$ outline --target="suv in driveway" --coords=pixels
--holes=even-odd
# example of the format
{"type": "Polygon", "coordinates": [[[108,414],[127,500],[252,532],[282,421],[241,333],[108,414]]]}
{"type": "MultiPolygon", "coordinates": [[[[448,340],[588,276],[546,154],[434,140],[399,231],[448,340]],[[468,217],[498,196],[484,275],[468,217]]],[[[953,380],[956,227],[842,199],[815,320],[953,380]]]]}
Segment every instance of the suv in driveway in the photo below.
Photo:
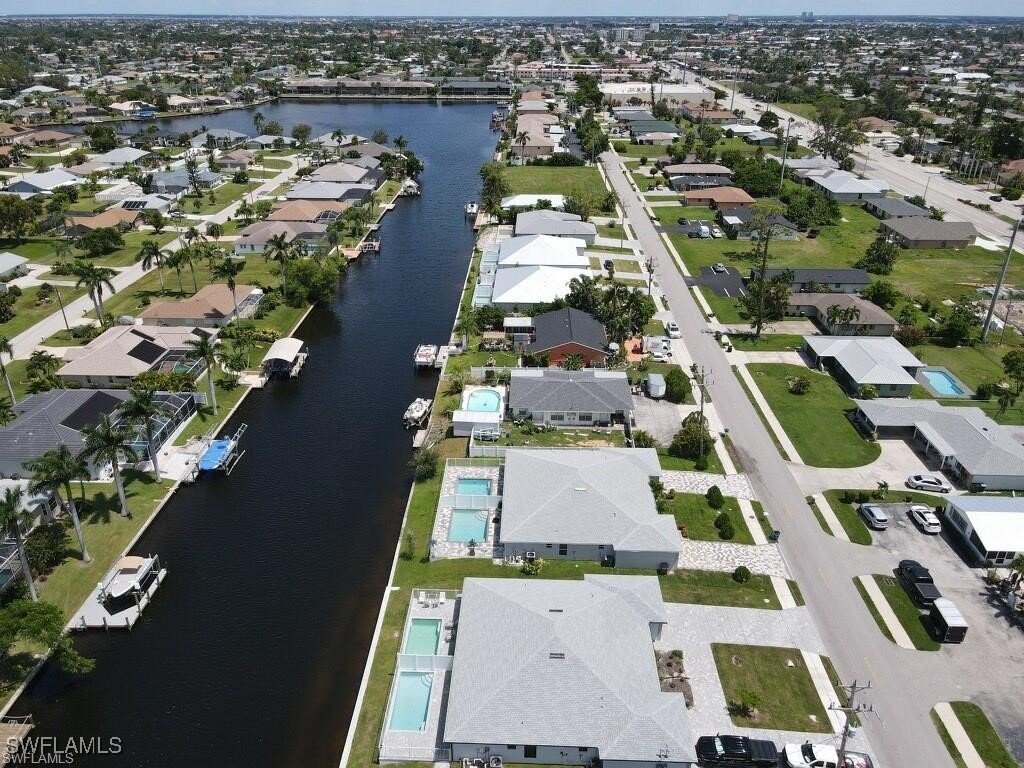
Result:
{"type": "Polygon", "coordinates": [[[858,509],[869,528],[877,530],[884,530],[888,528],[889,524],[889,519],[885,511],[876,505],[868,504],[861,504],[858,509]]]}
{"type": "Polygon", "coordinates": [[[909,516],[922,532],[929,534],[940,534],[942,529],[940,521],[931,508],[922,504],[913,504],[909,510],[909,516]]]}
{"type": "Polygon", "coordinates": [[[676,339],[681,338],[681,331],[677,323],[673,321],[670,321],[665,324],[666,334],[671,339],[676,339]]]}
{"type": "Polygon", "coordinates": [[[704,736],[699,738],[696,744],[696,751],[699,765],[705,768],[777,768],[780,755],[775,744],[770,741],[753,739],[743,736],[719,734],[715,736],[704,736]]]}
{"type": "Polygon", "coordinates": [[[905,483],[908,488],[919,490],[947,493],[952,490],[951,486],[940,478],[934,475],[922,474],[909,476],[905,483]]]}

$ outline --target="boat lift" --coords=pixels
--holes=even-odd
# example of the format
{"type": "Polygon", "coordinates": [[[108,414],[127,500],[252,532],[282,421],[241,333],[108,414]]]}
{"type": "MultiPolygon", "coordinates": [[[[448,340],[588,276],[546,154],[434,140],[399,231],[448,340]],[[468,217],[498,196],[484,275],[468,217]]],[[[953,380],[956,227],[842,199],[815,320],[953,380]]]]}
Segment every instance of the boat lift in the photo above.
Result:
{"type": "Polygon", "coordinates": [[[247,423],[241,423],[233,436],[211,440],[206,450],[200,458],[198,464],[199,471],[220,471],[228,476],[246,451],[238,451],[240,440],[247,429],[247,423]]]}

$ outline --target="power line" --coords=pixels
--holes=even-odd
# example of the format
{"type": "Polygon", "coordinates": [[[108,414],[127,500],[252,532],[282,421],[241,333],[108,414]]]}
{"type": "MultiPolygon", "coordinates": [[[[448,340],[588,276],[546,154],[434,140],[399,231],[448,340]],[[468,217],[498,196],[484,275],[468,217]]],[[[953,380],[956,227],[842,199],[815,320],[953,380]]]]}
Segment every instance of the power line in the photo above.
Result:
{"type": "Polygon", "coordinates": [[[843,712],[845,717],[841,741],[838,752],[838,766],[845,766],[845,755],[847,742],[850,732],[850,717],[866,713],[874,713],[873,705],[857,704],[855,700],[858,693],[871,689],[870,681],[865,685],[859,685],[855,679],[851,684],[845,684],[839,683],[837,687],[844,691],[847,697],[847,704],[844,706],[835,702],[829,704],[829,710],[843,712]]]}

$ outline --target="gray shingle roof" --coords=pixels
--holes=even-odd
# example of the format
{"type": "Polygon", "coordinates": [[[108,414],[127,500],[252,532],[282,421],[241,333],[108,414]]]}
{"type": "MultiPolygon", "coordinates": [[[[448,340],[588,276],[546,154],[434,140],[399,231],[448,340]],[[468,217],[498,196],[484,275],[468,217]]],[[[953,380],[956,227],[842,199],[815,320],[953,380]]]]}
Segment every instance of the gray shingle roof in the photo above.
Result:
{"type": "Polygon", "coordinates": [[[662,474],[655,449],[609,449],[578,451],[536,449],[511,449],[506,453],[500,539],[506,543],[557,543],[613,546],[616,551],[630,551],[679,553],[680,539],[673,516],[658,514],[649,480],[662,474]]]}
{"type": "MultiPolygon", "coordinates": [[[[846,268],[768,268],[765,272],[768,279],[787,271],[792,273],[794,283],[818,282],[824,284],[852,284],[850,283],[869,285],[871,281],[870,275],[864,269],[846,268]]],[[[752,270],[752,276],[757,273],[752,270]]]]}
{"type": "Polygon", "coordinates": [[[913,386],[917,382],[907,369],[918,369],[924,367],[924,363],[918,359],[894,338],[874,336],[804,336],[804,343],[813,350],[816,356],[831,358],[858,384],[913,386]]]}
{"type": "Polygon", "coordinates": [[[589,222],[584,222],[578,215],[548,210],[537,210],[519,213],[516,218],[514,236],[535,235],[542,234],[546,235],[578,237],[584,238],[596,236],[596,226],[589,222]]]}
{"type": "Polygon", "coordinates": [[[882,226],[909,240],[937,240],[941,241],[956,240],[973,240],[977,235],[977,231],[972,223],[966,222],[939,221],[930,218],[918,217],[906,217],[883,221],[882,226]]]}
{"type": "Polygon", "coordinates": [[[513,369],[511,373],[509,400],[510,409],[526,408],[533,412],[576,411],[607,413],[628,412],[633,406],[626,373],[619,371],[598,371],[592,370],[570,371],[546,369],[513,369]]]}
{"type": "Polygon", "coordinates": [[[905,217],[912,216],[921,216],[930,217],[930,211],[900,198],[881,198],[870,200],[868,204],[871,208],[881,211],[891,216],[905,217]]]}
{"type": "Polygon", "coordinates": [[[592,315],[573,308],[564,308],[533,317],[536,340],[527,346],[527,350],[532,353],[539,353],[567,343],[573,342],[595,350],[604,351],[607,345],[607,337],[603,326],[592,315]]]}
{"type": "Polygon", "coordinates": [[[586,575],[582,581],[466,578],[460,608],[459,629],[445,723],[444,740],[451,743],[540,745],[597,747],[600,759],[671,762],[696,762],[683,696],[660,691],[649,623],[667,621],[656,577],[586,575]]]}

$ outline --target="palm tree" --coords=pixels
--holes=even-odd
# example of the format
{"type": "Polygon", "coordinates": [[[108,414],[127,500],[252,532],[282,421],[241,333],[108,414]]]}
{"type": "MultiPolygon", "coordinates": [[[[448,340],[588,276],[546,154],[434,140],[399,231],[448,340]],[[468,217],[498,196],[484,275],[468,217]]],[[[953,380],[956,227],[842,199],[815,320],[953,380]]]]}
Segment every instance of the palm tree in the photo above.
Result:
{"type": "Polygon", "coordinates": [[[158,455],[158,446],[154,444],[154,423],[156,418],[167,413],[166,408],[160,403],[155,400],[153,390],[142,388],[131,388],[129,399],[123,403],[119,410],[122,418],[133,423],[141,421],[146,436],[148,452],[152,461],[154,479],[159,483],[160,473],[158,455]]]}
{"type": "Polygon", "coordinates": [[[529,133],[526,131],[520,131],[515,135],[514,143],[520,146],[521,160],[525,163],[525,147],[529,140],[529,133]]]}
{"type": "Polygon", "coordinates": [[[177,256],[180,264],[187,264],[190,270],[193,283],[193,294],[198,293],[198,288],[195,267],[195,261],[201,256],[196,246],[188,245],[177,251],[177,256]]]}
{"type": "Polygon", "coordinates": [[[13,349],[9,339],[5,336],[0,335],[0,371],[10,396],[10,400],[12,405],[16,404],[17,402],[9,376],[3,358],[4,354],[8,356],[13,360],[13,349]]]}
{"type": "Polygon", "coordinates": [[[393,144],[396,150],[400,154],[402,154],[404,150],[408,145],[408,143],[402,135],[397,135],[393,140],[393,144]]]}
{"type": "Polygon", "coordinates": [[[245,199],[243,199],[236,210],[236,214],[248,225],[250,222],[253,215],[253,209],[245,199]]]}
{"type": "Polygon", "coordinates": [[[292,256],[292,250],[284,232],[280,233],[269,238],[264,253],[265,260],[270,261],[280,261],[282,285],[282,294],[287,297],[286,282],[286,263],[292,256]]]}
{"type": "Polygon", "coordinates": [[[221,224],[214,222],[209,222],[206,226],[206,234],[210,239],[215,240],[219,239],[223,233],[223,227],[221,224]]]}
{"type": "Polygon", "coordinates": [[[6,530],[15,541],[28,591],[33,602],[39,601],[35,589],[30,566],[24,546],[21,533],[21,524],[29,516],[22,508],[22,501],[23,491],[21,487],[6,488],[4,495],[0,500],[0,529],[6,530]]]}
{"type": "Polygon", "coordinates": [[[70,450],[67,446],[62,444],[57,448],[46,452],[36,459],[25,463],[25,468],[33,474],[34,478],[28,487],[32,493],[47,491],[52,493],[61,507],[68,510],[78,540],[83,561],[87,563],[91,561],[84,538],[77,508],[73,496],[71,483],[75,480],[83,480],[88,477],[88,473],[82,463],[70,450]]]}
{"type": "Polygon", "coordinates": [[[265,116],[260,112],[258,111],[253,114],[252,119],[253,125],[257,135],[261,135],[265,124],[265,116]]]}
{"type": "Polygon", "coordinates": [[[102,414],[96,425],[83,428],[84,444],[83,457],[92,459],[96,463],[111,463],[120,503],[122,516],[127,517],[131,516],[126,499],[123,480],[120,470],[120,462],[122,458],[131,463],[137,463],[138,457],[132,445],[134,435],[129,427],[123,424],[113,425],[108,414],[102,414]]]}
{"type": "Polygon", "coordinates": [[[102,298],[102,293],[105,286],[113,294],[115,290],[110,279],[117,274],[114,270],[78,260],[72,267],[72,274],[78,277],[76,288],[87,287],[101,325],[104,321],[105,316],[102,298]]]}
{"type": "Polygon", "coordinates": [[[141,261],[144,270],[148,270],[155,266],[157,267],[159,277],[161,294],[165,293],[165,287],[162,269],[164,264],[165,254],[160,248],[158,241],[148,239],[143,242],[139,252],[136,257],[136,261],[141,261]]]}
{"type": "Polygon", "coordinates": [[[30,382],[30,389],[33,393],[48,390],[55,387],[62,388],[62,382],[54,376],[61,366],[61,360],[45,350],[35,350],[30,356],[26,365],[26,374],[30,382]]]}
{"type": "Polygon", "coordinates": [[[179,293],[184,295],[184,291],[182,279],[181,268],[184,262],[182,252],[185,249],[180,249],[177,251],[166,253],[164,260],[166,265],[174,269],[179,283],[179,293]]]}
{"type": "Polygon", "coordinates": [[[11,401],[6,398],[0,397],[0,427],[6,426],[12,422],[18,417],[12,406],[11,401]]]}
{"type": "Polygon", "coordinates": [[[244,268],[246,262],[233,259],[229,259],[225,258],[212,266],[210,271],[211,277],[218,280],[222,280],[226,283],[230,290],[234,306],[234,315],[236,320],[239,318],[237,299],[235,292],[236,286],[236,277],[244,268]]]}
{"type": "Polygon", "coordinates": [[[462,339],[462,345],[464,349],[467,345],[469,339],[474,335],[479,332],[479,321],[477,312],[472,308],[467,308],[460,316],[456,325],[456,331],[462,339]]]}
{"type": "Polygon", "coordinates": [[[213,414],[217,416],[217,407],[214,377],[214,366],[216,358],[216,341],[204,333],[192,339],[187,339],[185,343],[189,348],[189,358],[194,359],[203,359],[207,365],[208,391],[213,414]]]}

